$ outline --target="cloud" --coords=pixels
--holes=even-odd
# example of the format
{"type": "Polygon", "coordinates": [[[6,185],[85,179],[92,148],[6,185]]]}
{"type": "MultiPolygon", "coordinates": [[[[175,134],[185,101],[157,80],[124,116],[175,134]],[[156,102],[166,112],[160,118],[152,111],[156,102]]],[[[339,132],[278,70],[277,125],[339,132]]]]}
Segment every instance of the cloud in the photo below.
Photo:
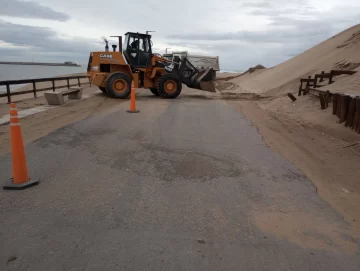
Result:
{"type": "Polygon", "coordinates": [[[99,40],[96,40],[84,38],[65,37],[59,36],[55,31],[50,28],[44,27],[28,26],[10,23],[0,20],[0,40],[4,41],[0,45],[0,55],[5,55],[9,59],[17,58],[20,48],[24,52],[38,58],[42,56],[48,59],[51,57],[58,59],[68,60],[69,59],[81,59],[81,63],[88,57],[89,52],[97,50],[103,47],[103,43],[99,40]]]}
{"type": "Polygon", "coordinates": [[[24,18],[31,18],[44,19],[64,22],[70,19],[68,15],[64,13],[58,12],[48,7],[43,6],[34,2],[27,1],[13,0],[1,0],[0,16],[6,16],[24,18]]]}
{"type": "Polygon", "coordinates": [[[304,20],[285,18],[278,18],[277,21],[274,21],[274,25],[280,25],[283,27],[277,27],[270,29],[251,31],[243,30],[235,32],[213,33],[181,33],[169,35],[168,38],[172,39],[176,39],[196,41],[238,41],[244,43],[248,42],[251,43],[261,43],[265,44],[270,43],[280,43],[299,42],[303,43],[305,39],[315,37],[317,42],[318,39],[323,39],[331,35],[333,31],[332,27],[326,22],[318,20],[304,20]]]}
{"type": "MultiPolygon", "coordinates": [[[[52,19],[57,17],[42,15],[32,19],[9,17],[3,17],[8,22],[0,22],[0,37],[7,45],[0,46],[1,59],[15,59],[18,51],[26,52],[25,57],[48,60],[73,60],[86,64],[89,51],[103,50],[103,42],[94,40],[103,36],[120,35],[129,31],[143,33],[147,30],[155,30],[153,37],[154,51],[164,53],[167,46],[174,50],[187,50],[190,54],[219,55],[221,67],[226,70],[244,70],[259,63],[268,66],[273,66],[309,48],[358,22],[360,5],[359,0],[348,0],[342,4],[335,0],[221,0],[207,0],[205,6],[204,1],[183,0],[181,6],[177,0],[153,0],[139,5],[138,1],[125,2],[125,0],[108,0],[104,6],[96,0],[88,0],[85,6],[82,1],[64,0],[32,0],[32,4],[42,7],[47,6],[54,12],[59,11],[67,14],[72,20],[58,22],[35,19],[46,17],[52,19]],[[10,45],[17,48],[10,49],[10,45]],[[7,53],[3,53],[6,47],[7,53]]],[[[22,13],[36,14],[34,10],[30,12],[22,7],[16,14],[23,17],[22,13]]],[[[0,0],[8,2],[25,3],[18,0],[0,0]]],[[[4,13],[3,6],[0,15],[4,13]]]]}
{"type": "Polygon", "coordinates": [[[195,45],[199,48],[203,48],[213,54],[218,54],[220,57],[220,63],[226,63],[227,69],[245,68],[260,63],[266,66],[273,66],[294,56],[329,38],[335,34],[353,25],[360,16],[355,8],[351,9],[338,7],[331,9],[326,12],[321,12],[308,5],[306,1],[299,1],[287,5],[281,3],[284,1],[271,1],[271,3],[263,1],[249,2],[242,3],[242,7],[248,8],[246,13],[251,15],[251,19],[255,21],[260,17],[266,17],[267,23],[262,27],[256,30],[242,29],[230,31],[184,32],[171,34],[166,37],[174,44],[179,43],[183,45],[195,45]],[[341,9],[341,16],[338,14],[341,9]],[[206,47],[211,44],[211,48],[206,47]]]}

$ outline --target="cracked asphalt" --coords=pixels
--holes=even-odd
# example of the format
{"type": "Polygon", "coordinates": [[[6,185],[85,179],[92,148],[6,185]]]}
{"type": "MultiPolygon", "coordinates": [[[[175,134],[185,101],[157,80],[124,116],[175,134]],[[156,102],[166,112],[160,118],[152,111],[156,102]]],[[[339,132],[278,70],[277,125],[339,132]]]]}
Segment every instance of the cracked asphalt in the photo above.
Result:
{"type": "MultiPolygon", "coordinates": [[[[137,114],[126,114],[128,103],[119,103],[115,113],[99,114],[60,129],[27,145],[26,150],[31,177],[40,179],[40,185],[21,191],[0,191],[0,270],[278,270],[360,270],[359,243],[342,217],[317,195],[315,186],[297,169],[280,155],[267,147],[257,129],[239,112],[225,101],[204,99],[183,95],[174,100],[164,100],[141,94],[136,105],[141,112],[137,114]]],[[[0,158],[1,179],[11,177],[10,153],[0,158]]]]}

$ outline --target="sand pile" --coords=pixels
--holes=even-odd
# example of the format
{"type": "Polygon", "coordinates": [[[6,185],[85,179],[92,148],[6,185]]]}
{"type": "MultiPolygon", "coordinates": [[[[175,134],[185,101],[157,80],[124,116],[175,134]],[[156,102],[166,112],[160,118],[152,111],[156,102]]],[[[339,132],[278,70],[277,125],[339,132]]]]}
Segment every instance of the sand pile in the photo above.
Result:
{"type": "Polygon", "coordinates": [[[334,83],[329,86],[325,80],[326,85],[320,89],[343,93],[360,94],[360,25],[356,25],[334,36],[312,48],[289,60],[271,68],[253,70],[230,80],[217,82],[218,88],[227,93],[254,93],[258,94],[262,97],[268,97],[268,100],[261,100],[257,102],[260,107],[268,111],[272,115],[278,119],[298,123],[304,127],[313,127],[342,140],[351,141],[358,140],[358,135],[350,129],[345,129],[342,124],[338,124],[338,119],[332,115],[331,108],[321,111],[318,98],[310,95],[297,97],[297,93],[300,85],[300,78],[307,78],[323,71],[328,72],[333,69],[336,70],[354,70],[359,72],[353,75],[343,75],[334,77],[334,83]],[[286,96],[289,92],[294,94],[298,99],[294,103],[286,96]]]}
{"type": "Polygon", "coordinates": [[[254,72],[258,70],[265,69],[265,67],[263,65],[259,64],[253,67],[251,67],[244,73],[250,73],[254,72]]]}
{"type": "MultiPolygon", "coordinates": [[[[268,94],[275,96],[281,95],[290,92],[296,93],[299,86],[299,79],[318,73],[322,71],[328,72],[332,69],[359,70],[360,66],[360,25],[356,25],[336,35],[314,47],[291,59],[272,68],[266,69],[256,69],[230,81],[240,87],[235,92],[253,92],[260,93],[269,92],[268,94]]],[[[351,76],[341,76],[350,80],[341,80],[341,84],[335,84],[339,90],[349,88],[346,82],[353,80],[357,81],[357,79],[350,79],[351,76]]],[[[354,77],[360,76],[358,73],[354,77]]],[[[335,78],[336,83],[339,78],[335,78]]],[[[356,91],[360,92],[360,87],[356,91]]]]}

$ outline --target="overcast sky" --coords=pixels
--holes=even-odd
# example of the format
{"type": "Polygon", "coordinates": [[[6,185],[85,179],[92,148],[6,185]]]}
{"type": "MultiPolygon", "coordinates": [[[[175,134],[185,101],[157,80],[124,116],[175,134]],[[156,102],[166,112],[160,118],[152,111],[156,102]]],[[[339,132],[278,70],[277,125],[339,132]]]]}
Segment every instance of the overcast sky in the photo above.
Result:
{"type": "Polygon", "coordinates": [[[360,0],[352,0],[238,0],[139,0],[135,1],[111,0],[102,1],[94,0],[79,1],[73,0],[35,0],[31,1],[11,0],[0,0],[0,60],[27,61],[62,61],[71,60],[81,63],[86,63],[90,51],[103,51],[102,36],[121,35],[128,31],[141,32],[148,30],[156,31],[152,38],[155,52],[163,53],[168,46],[173,50],[187,50],[192,54],[215,55],[219,57],[222,70],[241,71],[257,64],[261,64],[270,67],[296,55],[339,32],[360,22],[360,0]]]}

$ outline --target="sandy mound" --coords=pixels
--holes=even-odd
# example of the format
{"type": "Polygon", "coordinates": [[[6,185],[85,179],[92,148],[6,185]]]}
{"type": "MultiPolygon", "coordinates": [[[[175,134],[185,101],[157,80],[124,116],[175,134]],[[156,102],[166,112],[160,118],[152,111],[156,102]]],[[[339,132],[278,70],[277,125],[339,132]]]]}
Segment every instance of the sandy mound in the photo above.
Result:
{"type": "Polygon", "coordinates": [[[265,69],[265,67],[263,65],[259,64],[253,67],[251,67],[244,73],[252,73],[258,70],[265,69]]]}
{"type": "MultiPolygon", "coordinates": [[[[360,66],[360,25],[356,25],[336,35],[314,47],[291,59],[272,68],[264,69],[255,69],[252,73],[248,73],[229,81],[241,87],[233,91],[240,92],[252,92],[259,93],[270,92],[267,94],[276,96],[291,92],[296,93],[299,86],[299,79],[323,71],[328,72],[332,69],[355,70],[359,70],[360,66]]],[[[350,83],[353,87],[354,82],[358,82],[359,73],[351,76],[341,76],[346,80],[342,80],[338,85],[338,80],[343,78],[335,77],[335,83],[332,87],[340,91],[343,89],[350,89],[350,83]]],[[[360,88],[356,88],[353,93],[360,93],[360,88]]]]}

